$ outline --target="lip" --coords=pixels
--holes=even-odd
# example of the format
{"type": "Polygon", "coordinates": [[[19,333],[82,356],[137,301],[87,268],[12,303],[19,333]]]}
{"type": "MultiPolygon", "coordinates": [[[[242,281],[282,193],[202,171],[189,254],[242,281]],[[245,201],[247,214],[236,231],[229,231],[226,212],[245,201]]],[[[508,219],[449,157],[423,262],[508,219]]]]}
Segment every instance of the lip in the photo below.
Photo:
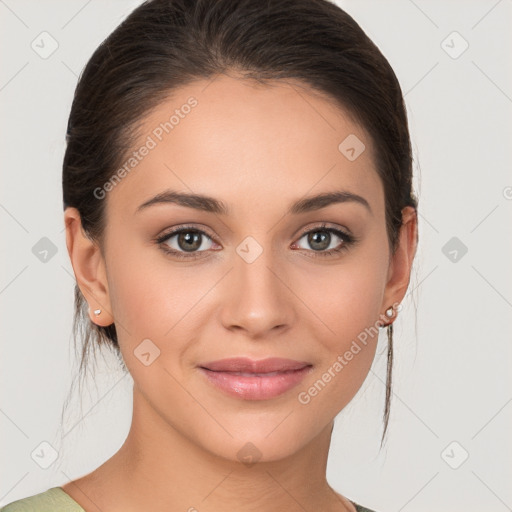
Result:
{"type": "Polygon", "coordinates": [[[206,377],[210,383],[231,396],[247,400],[265,400],[279,396],[297,385],[312,369],[312,363],[280,358],[270,358],[262,360],[254,360],[247,358],[231,358],[206,363],[199,365],[199,369],[206,377]]]}

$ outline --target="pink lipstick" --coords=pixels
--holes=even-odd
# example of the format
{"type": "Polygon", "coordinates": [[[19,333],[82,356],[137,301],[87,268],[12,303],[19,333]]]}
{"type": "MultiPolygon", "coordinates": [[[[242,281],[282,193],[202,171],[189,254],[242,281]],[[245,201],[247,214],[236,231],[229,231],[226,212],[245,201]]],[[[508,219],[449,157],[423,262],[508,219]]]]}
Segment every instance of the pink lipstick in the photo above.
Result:
{"type": "Polygon", "coordinates": [[[200,364],[199,368],[207,378],[210,383],[231,396],[247,400],[264,400],[273,398],[284,393],[298,384],[311,370],[312,364],[289,359],[275,358],[270,358],[262,360],[252,360],[248,358],[231,358],[200,364]]]}

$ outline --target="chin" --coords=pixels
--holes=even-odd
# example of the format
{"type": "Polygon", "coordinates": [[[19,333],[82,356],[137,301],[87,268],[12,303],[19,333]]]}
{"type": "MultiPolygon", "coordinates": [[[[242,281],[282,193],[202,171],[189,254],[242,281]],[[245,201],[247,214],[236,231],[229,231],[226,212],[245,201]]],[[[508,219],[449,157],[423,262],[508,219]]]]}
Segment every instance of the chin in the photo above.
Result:
{"type": "MultiPolygon", "coordinates": [[[[231,424],[228,429],[233,437],[219,431],[217,435],[206,437],[202,436],[201,443],[205,449],[224,459],[234,462],[240,462],[249,466],[259,462],[273,462],[286,459],[299,452],[323,432],[326,428],[322,428],[318,431],[318,422],[315,426],[309,425],[306,419],[303,423],[298,421],[299,417],[294,411],[287,419],[290,410],[281,412],[279,421],[256,421],[252,419],[247,422],[231,424]],[[296,414],[297,418],[292,418],[296,414]]],[[[264,417],[264,412],[259,414],[264,417]]],[[[330,434],[330,425],[328,429],[330,434]]]]}

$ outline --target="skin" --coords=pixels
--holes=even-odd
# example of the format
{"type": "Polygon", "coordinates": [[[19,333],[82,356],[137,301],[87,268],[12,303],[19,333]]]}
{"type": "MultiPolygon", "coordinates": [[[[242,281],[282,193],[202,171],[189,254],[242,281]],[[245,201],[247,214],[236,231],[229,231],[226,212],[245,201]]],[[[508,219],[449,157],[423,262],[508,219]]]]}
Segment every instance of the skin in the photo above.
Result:
{"type": "MultiPolygon", "coordinates": [[[[103,249],[83,235],[77,210],[69,207],[65,212],[67,247],[78,284],[89,305],[91,320],[101,326],[116,323],[122,355],[134,381],[132,427],[121,449],[96,470],[62,487],[87,511],[191,510],[208,511],[356,510],[351,503],[328,485],[325,474],[334,417],[349,403],[366,378],[375,354],[377,336],[368,338],[366,346],[307,404],[301,404],[296,396],[318,380],[366,327],[374,326],[389,306],[400,302],[406,293],[416,246],[416,213],[410,206],[404,209],[398,249],[392,256],[385,226],[383,186],[375,169],[372,143],[366,131],[330,100],[303,85],[287,80],[263,85],[222,74],[213,81],[198,81],[177,91],[145,118],[140,134],[140,143],[192,95],[199,103],[107,196],[107,223],[103,249]],[[207,382],[197,364],[235,356],[287,358],[310,362],[314,368],[298,386],[271,400],[244,400],[228,396],[207,382]],[[210,213],[170,203],[154,205],[136,214],[137,206],[167,189],[204,194],[223,201],[230,208],[230,215],[210,213]],[[205,234],[197,259],[180,260],[163,252],[164,245],[186,253],[176,236],[160,245],[152,240],[172,228],[191,223],[205,234]],[[303,234],[310,230],[322,231],[322,223],[354,234],[359,241],[339,253],[322,257],[303,234]],[[343,189],[366,198],[372,212],[357,202],[336,203],[308,213],[286,214],[288,206],[302,197],[343,189]],[[349,161],[337,147],[350,134],[355,134],[367,147],[355,161],[349,161]],[[161,354],[147,367],[133,354],[143,339],[151,339],[161,354]],[[253,237],[264,251],[250,264],[235,251],[247,236],[253,237]],[[241,463],[236,453],[250,441],[262,457],[252,466],[241,463]],[[97,307],[103,310],[98,318],[92,313],[97,307]]],[[[346,243],[333,233],[329,249],[346,243]]]]}

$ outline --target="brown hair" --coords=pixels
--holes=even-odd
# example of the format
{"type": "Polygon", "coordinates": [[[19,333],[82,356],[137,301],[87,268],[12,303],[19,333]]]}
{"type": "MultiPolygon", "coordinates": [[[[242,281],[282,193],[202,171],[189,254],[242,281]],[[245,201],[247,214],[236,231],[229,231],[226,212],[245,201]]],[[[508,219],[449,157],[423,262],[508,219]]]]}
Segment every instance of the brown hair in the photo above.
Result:
{"type": "MultiPolygon", "coordinates": [[[[105,224],[105,202],[94,195],[94,190],[106,183],[121,165],[138,135],[137,130],[145,116],[176,89],[197,80],[212,78],[216,74],[235,71],[244,78],[258,80],[295,79],[330,98],[355,118],[370,135],[375,149],[376,168],[384,186],[386,223],[389,242],[392,252],[396,250],[402,218],[401,210],[406,206],[418,207],[412,188],[412,156],[406,111],[400,86],[390,64],[351,16],[328,0],[148,0],[135,9],[98,47],[83,70],[76,89],[69,118],[62,179],[64,208],[75,207],[80,213],[84,233],[101,247],[105,224]]],[[[82,338],[80,372],[85,368],[91,343],[95,346],[106,345],[115,351],[123,368],[127,372],[119,350],[115,323],[105,328],[96,325],[88,319],[88,306],[77,284],[75,290],[75,314],[73,328],[75,339],[82,338]]],[[[391,325],[388,330],[387,376],[382,443],[387,430],[390,407],[393,351],[393,333],[391,325]]]]}

